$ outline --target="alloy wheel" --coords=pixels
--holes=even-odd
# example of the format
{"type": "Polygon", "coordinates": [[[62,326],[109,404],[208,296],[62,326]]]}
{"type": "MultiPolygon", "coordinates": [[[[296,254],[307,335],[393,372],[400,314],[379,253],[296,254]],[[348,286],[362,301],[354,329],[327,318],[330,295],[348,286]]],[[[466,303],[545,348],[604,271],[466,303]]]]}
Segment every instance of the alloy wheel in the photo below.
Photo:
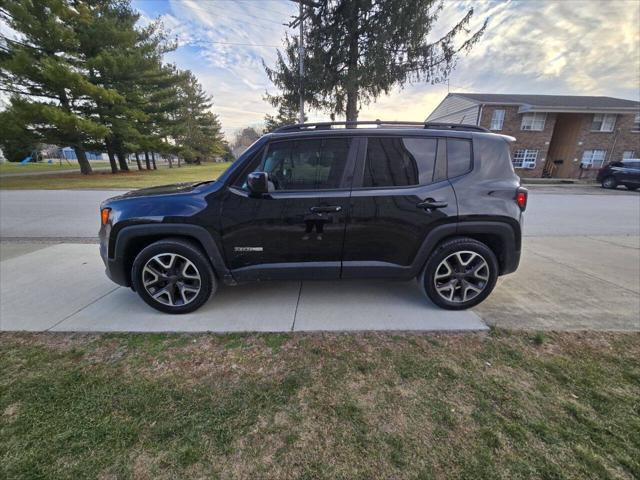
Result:
{"type": "Polygon", "coordinates": [[[173,253],[161,253],[148,260],[142,270],[142,283],[147,293],[158,302],[170,306],[183,306],[192,302],[199,294],[202,284],[200,273],[193,262],[181,255],[173,253]]]}
{"type": "Polygon", "coordinates": [[[483,256],[476,252],[472,251],[459,251],[451,254],[444,259],[438,266],[434,275],[434,279],[435,289],[440,296],[448,302],[457,303],[464,303],[471,300],[481,294],[487,285],[490,276],[489,265],[483,256]]]}

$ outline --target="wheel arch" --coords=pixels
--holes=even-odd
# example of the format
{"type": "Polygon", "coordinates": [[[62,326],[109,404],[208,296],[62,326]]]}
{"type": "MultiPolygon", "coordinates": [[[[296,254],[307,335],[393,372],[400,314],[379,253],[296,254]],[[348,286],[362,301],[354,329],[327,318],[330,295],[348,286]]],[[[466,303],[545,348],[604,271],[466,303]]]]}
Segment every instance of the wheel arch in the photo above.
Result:
{"type": "Polygon", "coordinates": [[[131,269],[136,255],[145,247],[157,241],[167,239],[179,239],[188,241],[196,245],[205,255],[209,260],[213,270],[218,279],[226,283],[233,283],[233,278],[227,268],[221,253],[211,233],[201,226],[185,224],[153,224],[149,225],[135,225],[127,226],[119,231],[116,238],[113,257],[109,259],[112,274],[117,272],[115,276],[120,279],[119,283],[127,286],[131,286],[131,269]]]}
{"type": "Polygon", "coordinates": [[[450,224],[440,226],[431,231],[423,243],[416,257],[420,272],[422,270],[432,252],[441,244],[455,238],[467,237],[481,242],[491,249],[498,261],[500,276],[515,271],[519,263],[521,247],[520,225],[515,222],[517,226],[505,221],[463,221],[454,225],[450,224]]]}

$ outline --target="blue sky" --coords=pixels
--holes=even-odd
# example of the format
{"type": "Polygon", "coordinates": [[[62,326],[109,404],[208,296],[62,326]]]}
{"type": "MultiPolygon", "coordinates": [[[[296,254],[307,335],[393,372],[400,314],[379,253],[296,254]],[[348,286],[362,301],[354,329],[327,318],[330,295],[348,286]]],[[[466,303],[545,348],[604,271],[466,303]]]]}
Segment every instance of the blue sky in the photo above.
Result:
{"type": "MultiPolygon", "coordinates": [[[[423,120],[446,94],[447,90],[469,92],[604,95],[640,100],[640,2],[636,0],[546,0],[504,1],[446,0],[437,31],[454,22],[472,5],[475,10],[474,20],[478,25],[486,18],[489,22],[486,34],[470,54],[461,58],[448,85],[412,84],[381,98],[373,104],[362,106],[360,119],[423,120]]],[[[160,17],[169,33],[178,39],[179,49],[167,56],[167,60],[194,72],[213,99],[215,113],[219,114],[227,136],[247,125],[260,126],[265,114],[274,110],[263,98],[266,91],[275,92],[264,71],[262,61],[273,66],[277,49],[289,28],[285,26],[297,10],[297,5],[287,0],[134,0],[133,5],[143,14],[142,23],[160,17]]],[[[328,118],[324,112],[312,112],[310,120],[322,120],[328,118]]]]}

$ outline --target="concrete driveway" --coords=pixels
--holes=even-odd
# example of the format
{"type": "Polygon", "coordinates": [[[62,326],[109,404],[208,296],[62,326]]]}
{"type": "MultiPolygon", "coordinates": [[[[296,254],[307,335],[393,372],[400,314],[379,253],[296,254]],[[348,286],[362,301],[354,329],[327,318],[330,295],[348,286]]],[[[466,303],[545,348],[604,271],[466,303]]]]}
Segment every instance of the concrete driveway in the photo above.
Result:
{"type": "Polygon", "coordinates": [[[441,330],[462,331],[487,329],[485,323],[473,312],[453,312],[443,311],[434,306],[423,296],[416,282],[353,281],[333,282],[279,282],[257,283],[234,287],[221,287],[215,296],[203,307],[192,314],[176,316],[159,313],[148,306],[130,289],[117,287],[107,279],[95,244],[60,244],[39,248],[33,244],[24,244],[24,252],[14,245],[6,260],[0,262],[2,285],[0,308],[0,330],[63,331],[179,331],[200,332],[265,331],[280,332],[303,331],[404,330],[441,330]]]}

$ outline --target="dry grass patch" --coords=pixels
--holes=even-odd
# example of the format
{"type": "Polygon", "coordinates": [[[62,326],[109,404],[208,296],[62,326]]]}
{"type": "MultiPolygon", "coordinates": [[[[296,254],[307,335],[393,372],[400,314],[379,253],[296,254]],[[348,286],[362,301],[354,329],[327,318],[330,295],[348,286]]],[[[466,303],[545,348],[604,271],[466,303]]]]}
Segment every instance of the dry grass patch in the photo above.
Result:
{"type": "Polygon", "coordinates": [[[318,478],[635,478],[640,477],[640,334],[569,333],[537,335],[494,330],[488,335],[297,334],[293,335],[124,335],[0,334],[0,413],[0,477],[13,478],[318,478]]]}

